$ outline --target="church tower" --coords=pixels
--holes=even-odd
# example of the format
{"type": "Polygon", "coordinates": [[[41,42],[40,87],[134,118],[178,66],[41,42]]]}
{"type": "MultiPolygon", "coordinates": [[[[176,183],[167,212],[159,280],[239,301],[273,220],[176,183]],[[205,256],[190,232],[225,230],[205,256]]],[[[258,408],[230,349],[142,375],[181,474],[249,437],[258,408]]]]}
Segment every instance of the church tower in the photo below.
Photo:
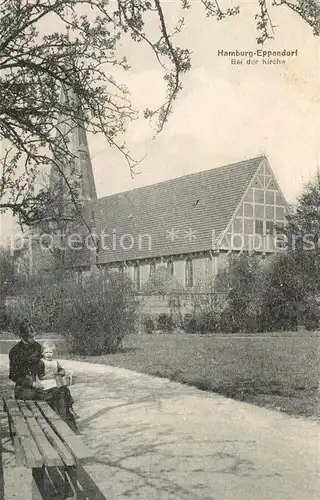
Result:
{"type": "MultiPolygon", "coordinates": [[[[48,185],[49,199],[44,216],[30,229],[32,234],[32,252],[33,270],[41,268],[48,268],[54,265],[65,267],[70,259],[70,252],[66,252],[65,240],[70,233],[81,235],[86,235],[94,230],[94,222],[90,205],[97,197],[87,137],[80,104],[78,99],[70,90],[61,89],[61,112],[56,127],[57,141],[53,156],[48,185]],[[51,246],[46,249],[43,244],[46,235],[51,246]]],[[[91,250],[89,259],[91,263],[95,263],[95,251],[91,250]]]]}
{"type": "Polygon", "coordinates": [[[49,187],[50,191],[55,192],[61,204],[70,202],[70,186],[80,204],[97,199],[96,191],[93,173],[86,132],[82,117],[82,113],[79,101],[70,90],[61,89],[61,103],[62,113],[58,120],[57,129],[57,144],[61,146],[61,150],[57,145],[57,151],[53,159],[50,176],[49,187]],[[62,151],[66,148],[71,155],[64,155],[62,151]],[[77,116],[71,118],[69,114],[77,116]]]}

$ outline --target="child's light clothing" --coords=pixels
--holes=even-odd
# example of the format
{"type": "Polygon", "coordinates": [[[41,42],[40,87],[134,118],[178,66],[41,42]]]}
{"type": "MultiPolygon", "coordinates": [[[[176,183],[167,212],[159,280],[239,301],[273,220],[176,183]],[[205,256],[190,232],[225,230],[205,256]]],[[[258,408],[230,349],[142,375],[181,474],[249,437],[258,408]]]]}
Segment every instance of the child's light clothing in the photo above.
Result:
{"type": "Polygon", "coordinates": [[[44,372],[43,379],[47,380],[54,377],[58,372],[59,370],[59,366],[57,361],[56,360],[52,360],[50,361],[43,358],[41,360],[44,366],[44,372]]]}
{"type": "Polygon", "coordinates": [[[55,410],[74,432],[78,433],[78,429],[75,420],[78,416],[73,409],[73,399],[67,386],[61,386],[59,379],[64,377],[66,373],[57,360],[54,359],[55,346],[53,344],[44,342],[42,346],[42,356],[39,362],[37,376],[45,392],[52,395],[53,402],[50,406],[55,410]]]}
{"type": "Polygon", "coordinates": [[[55,360],[46,360],[45,358],[41,358],[40,362],[42,366],[41,367],[41,383],[45,389],[43,390],[47,390],[57,387],[57,382],[55,376],[59,374],[59,373],[62,369],[58,362],[55,360]]]}

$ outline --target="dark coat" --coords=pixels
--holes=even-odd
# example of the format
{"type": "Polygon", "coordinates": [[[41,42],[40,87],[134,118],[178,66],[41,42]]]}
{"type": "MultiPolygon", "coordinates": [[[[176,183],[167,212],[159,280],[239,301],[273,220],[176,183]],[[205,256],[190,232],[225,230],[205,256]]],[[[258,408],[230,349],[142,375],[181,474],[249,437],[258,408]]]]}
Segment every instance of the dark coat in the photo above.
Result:
{"type": "Polygon", "coordinates": [[[77,432],[77,426],[73,416],[70,411],[73,401],[68,387],[54,388],[51,390],[46,391],[32,387],[37,375],[41,375],[41,365],[40,361],[41,355],[41,346],[38,342],[26,343],[20,341],[9,351],[9,379],[16,383],[15,392],[15,398],[19,400],[45,400],[60,416],[70,427],[75,432],[77,432]]]}
{"type": "Polygon", "coordinates": [[[16,383],[16,386],[28,387],[32,387],[33,382],[36,380],[36,376],[38,372],[41,355],[41,347],[38,342],[26,343],[20,341],[9,351],[9,360],[10,364],[9,371],[9,379],[16,383]]]}

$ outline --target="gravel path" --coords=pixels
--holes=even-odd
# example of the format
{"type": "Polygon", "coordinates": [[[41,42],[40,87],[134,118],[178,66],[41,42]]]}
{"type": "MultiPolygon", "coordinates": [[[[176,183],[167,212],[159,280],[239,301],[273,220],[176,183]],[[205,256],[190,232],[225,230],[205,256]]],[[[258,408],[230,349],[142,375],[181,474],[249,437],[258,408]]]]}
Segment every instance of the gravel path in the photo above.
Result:
{"type": "MultiPolygon", "coordinates": [[[[318,500],[318,427],[316,422],[293,418],[286,415],[229,399],[176,383],[115,367],[66,360],[61,362],[66,368],[74,371],[78,382],[72,388],[77,410],[81,416],[79,424],[83,439],[95,453],[95,463],[85,468],[96,481],[108,500],[120,499],[149,500],[177,500],[181,499],[200,500],[270,500],[318,500]]],[[[6,376],[7,357],[1,355],[2,377],[6,376]]]]}

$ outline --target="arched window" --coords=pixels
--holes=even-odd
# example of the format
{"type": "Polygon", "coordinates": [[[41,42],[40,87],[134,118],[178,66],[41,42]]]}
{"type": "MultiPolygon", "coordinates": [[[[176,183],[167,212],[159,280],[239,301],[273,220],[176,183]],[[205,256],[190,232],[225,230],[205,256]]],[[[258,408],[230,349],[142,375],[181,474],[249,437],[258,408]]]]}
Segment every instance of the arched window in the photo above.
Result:
{"type": "Polygon", "coordinates": [[[153,260],[150,264],[149,273],[149,277],[151,277],[155,274],[156,270],[156,262],[154,261],[153,260]]]}
{"type": "Polygon", "coordinates": [[[255,234],[263,235],[264,233],[264,227],[263,220],[256,219],[255,222],[255,234]]]}
{"type": "Polygon", "coordinates": [[[95,224],[95,212],[96,211],[92,210],[90,212],[90,222],[93,227],[95,224]]]}
{"type": "Polygon", "coordinates": [[[174,263],[172,259],[171,259],[167,261],[167,269],[170,275],[173,276],[174,276],[174,263]]]}
{"type": "Polygon", "coordinates": [[[136,289],[140,290],[140,268],[139,263],[136,263],[134,266],[134,283],[136,287],[136,289]]]}
{"type": "Polygon", "coordinates": [[[78,269],[77,274],[77,280],[78,284],[82,285],[82,270],[80,269],[78,269]]]}
{"type": "Polygon", "coordinates": [[[185,284],[186,288],[190,288],[193,287],[193,261],[189,256],[186,260],[185,265],[185,284]]]}

